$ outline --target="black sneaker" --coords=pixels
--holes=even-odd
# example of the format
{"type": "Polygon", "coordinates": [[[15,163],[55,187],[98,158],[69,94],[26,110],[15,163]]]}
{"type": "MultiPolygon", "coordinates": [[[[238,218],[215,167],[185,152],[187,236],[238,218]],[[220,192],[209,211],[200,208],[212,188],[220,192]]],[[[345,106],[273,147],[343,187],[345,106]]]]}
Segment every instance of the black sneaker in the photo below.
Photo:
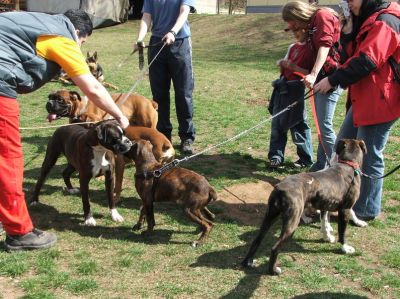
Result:
{"type": "Polygon", "coordinates": [[[182,140],[180,147],[180,149],[182,153],[190,155],[193,154],[193,150],[192,146],[193,142],[191,139],[187,139],[183,141],[182,140]]]}
{"type": "Polygon", "coordinates": [[[40,249],[44,249],[48,248],[52,246],[56,243],[57,239],[56,235],[52,233],[41,231],[37,229],[33,229],[32,231],[24,235],[7,235],[5,242],[6,249],[9,251],[23,250],[40,249]]]}

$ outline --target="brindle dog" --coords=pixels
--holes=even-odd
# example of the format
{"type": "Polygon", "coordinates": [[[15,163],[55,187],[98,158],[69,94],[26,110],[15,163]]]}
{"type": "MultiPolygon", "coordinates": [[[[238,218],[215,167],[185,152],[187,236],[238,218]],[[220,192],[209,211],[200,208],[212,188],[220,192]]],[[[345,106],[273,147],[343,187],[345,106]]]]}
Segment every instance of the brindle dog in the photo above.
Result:
{"type": "MultiPolygon", "coordinates": [[[[328,211],[338,211],[338,229],[339,241],[342,245],[342,251],[345,253],[354,253],[354,248],[348,245],[345,240],[345,232],[352,208],[359,196],[361,179],[360,170],[366,149],[365,143],[361,140],[343,139],[338,142],[336,152],[338,155],[338,163],[323,171],[291,175],[276,185],[269,198],[267,211],[258,235],[253,242],[247,255],[242,262],[242,266],[248,267],[253,265],[253,258],[263,238],[278,216],[281,215],[282,221],[282,228],[280,236],[271,250],[268,269],[268,273],[272,275],[279,275],[281,270],[276,264],[279,251],[283,244],[294,232],[298,226],[305,206],[310,203],[314,208],[323,211],[323,220],[328,211]]],[[[329,230],[325,229],[325,237],[330,234],[329,230]]]]}
{"type": "Polygon", "coordinates": [[[155,176],[154,171],[160,169],[162,165],[155,158],[152,152],[152,144],[148,141],[140,140],[133,145],[129,152],[125,155],[134,160],[136,169],[135,180],[135,186],[138,193],[142,200],[142,205],[138,222],[132,229],[139,230],[147,220],[147,229],[146,233],[151,233],[155,225],[153,203],[161,201],[170,201],[182,204],[185,213],[190,220],[200,225],[202,232],[200,238],[196,241],[192,242],[192,246],[195,247],[205,242],[213,226],[213,221],[215,217],[206,207],[209,203],[217,199],[217,194],[215,191],[204,177],[192,171],[183,168],[175,167],[155,176]]]}

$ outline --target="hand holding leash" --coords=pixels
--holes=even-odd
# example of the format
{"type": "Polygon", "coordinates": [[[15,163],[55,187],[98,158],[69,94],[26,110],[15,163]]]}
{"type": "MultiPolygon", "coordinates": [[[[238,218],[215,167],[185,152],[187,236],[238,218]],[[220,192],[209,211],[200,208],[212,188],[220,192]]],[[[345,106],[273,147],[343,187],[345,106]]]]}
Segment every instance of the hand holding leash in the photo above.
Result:
{"type": "Polygon", "coordinates": [[[170,45],[174,43],[176,38],[176,34],[177,35],[175,31],[171,30],[162,38],[162,40],[165,44],[170,45]]]}
{"type": "Polygon", "coordinates": [[[316,84],[315,83],[313,90],[314,88],[314,93],[321,92],[319,93],[325,94],[329,92],[333,88],[328,79],[328,77],[326,77],[324,78],[316,84]]]}

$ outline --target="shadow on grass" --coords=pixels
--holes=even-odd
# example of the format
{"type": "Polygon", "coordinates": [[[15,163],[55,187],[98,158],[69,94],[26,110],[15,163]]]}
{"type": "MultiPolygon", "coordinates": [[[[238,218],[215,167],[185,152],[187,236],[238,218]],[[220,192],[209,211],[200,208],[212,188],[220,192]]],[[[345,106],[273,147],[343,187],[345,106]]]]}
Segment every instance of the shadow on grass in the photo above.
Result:
{"type": "MultiPolygon", "coordinates": [[[[263,275],[268,275],[266,273],[268,262],[260,264],[253,268],[243,268],[240,264],[247,253],[253,240],[258,232],[256,229],[255,231],[247,232],[241,235],[240,239],[245,242],[245,245],[232,248],[225,250],[210,252],[205,253],[198,258],[196,263],[190,265],[190,267],[205,267],[223,269],[235,269],[244,271],[246,275],[240,280],[235,288],[221,298],[250,298],[254,295],[253,292],[258,288],[260,280],[263,275]]],[[[290,252],[309,253],[309,254],[322,253],[332,253],[332,250],[328,248],[320,248],[316,250],[305,249],[301,244],[300,239],[293,238],[284,243],[283,248],[280,252],[281,255],[290,255],[290,252]]],[[[268,257],[271,248],[277,240],[273,233],[280,228],[281,224],[278,220],[266,235],[257,252],[254,258],[256,259],[263,256],[267,251],[268,257]]],[[[323,240],[306,240],[306,242],[310,242],[323,243],[323,240]]],[[[278,265],[281,263],[278,255],[278,265]]],[[[283,266],[283,271],[285,271],[286,265],[283,266]]]]}
{"type": "Polygon", "coordinates": [[[315,293],[308,293],[292,297],[292,299],[368,299],[368,297],[366,296],[362,296],[353,294],[349,294],[334,292],[317,292],[315,293]]]}

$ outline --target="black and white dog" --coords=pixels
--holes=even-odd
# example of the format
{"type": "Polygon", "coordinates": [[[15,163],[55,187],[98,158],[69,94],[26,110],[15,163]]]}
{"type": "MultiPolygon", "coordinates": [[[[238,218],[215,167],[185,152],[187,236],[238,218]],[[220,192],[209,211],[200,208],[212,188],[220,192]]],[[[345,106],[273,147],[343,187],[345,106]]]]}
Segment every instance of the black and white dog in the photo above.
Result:
{"type": "Polygon", "coordinates": [[[247,255],[242,262],[243,267],[253,266],[253,258],[263,238],[280,214],[282,219],[282,228],[280,236],[271,250],[268,269],[268,274],[277,275],[281,273],[281,269],[276,264],[279,251],[283,244],[294,232],[298,226],[305,206],[310,205],[314,208],[322,211],[322,230],[325,241],[334,242],[335,238],[331,234],[331,228],[327,220],[327,211],[338,211],[338,227],[339,241],[342,245],[342,252],[347,253],[354,253],[355,249],[347,244],[345,240],[345,231],[352,212],[351,209],[358,198],[360,192],[361,176],[359,171],[362,165],[363,157],[366,152],[366,146],[362,140],[342,139],[337,144],[336,152],[338,156],[338,162],[331,167],[322,171],[298,174],[289,176],[276,185],[269,198],[267,211],[258,235],[253,242],[247,255]]]}
{"type": "Polygon", "coordinates": [[[73,188],[70,179],[71,175],[77,170],[79,174],[80,191],[81,193],[85,220],[84,225],[95,226],[96,222],[92,215],[90,208],[89,193],[89,182],[91,178],[101,175],[105,175],[105,184],[108,201],[112,219],[118,222],[122,222],[123,218],[118,212],[115,207],[115,202],[113,194],[114,186],[114,154],[122,154],[128,152],[132,145],[131,141],[124,135],[124,131],[115,120],[107,120],[91,125],[76,125],[61,127],[56,130],[53,135],[48,144],[44,161],[42,165],[41,172],[30,201],[33,204],[38,203],[38,196],[41,188],[49,172],[54,165],[61,154],[66,156],[68,163],[62,174],[67,190],[71,194],[79,193],[79,189],[73,188]]]}

